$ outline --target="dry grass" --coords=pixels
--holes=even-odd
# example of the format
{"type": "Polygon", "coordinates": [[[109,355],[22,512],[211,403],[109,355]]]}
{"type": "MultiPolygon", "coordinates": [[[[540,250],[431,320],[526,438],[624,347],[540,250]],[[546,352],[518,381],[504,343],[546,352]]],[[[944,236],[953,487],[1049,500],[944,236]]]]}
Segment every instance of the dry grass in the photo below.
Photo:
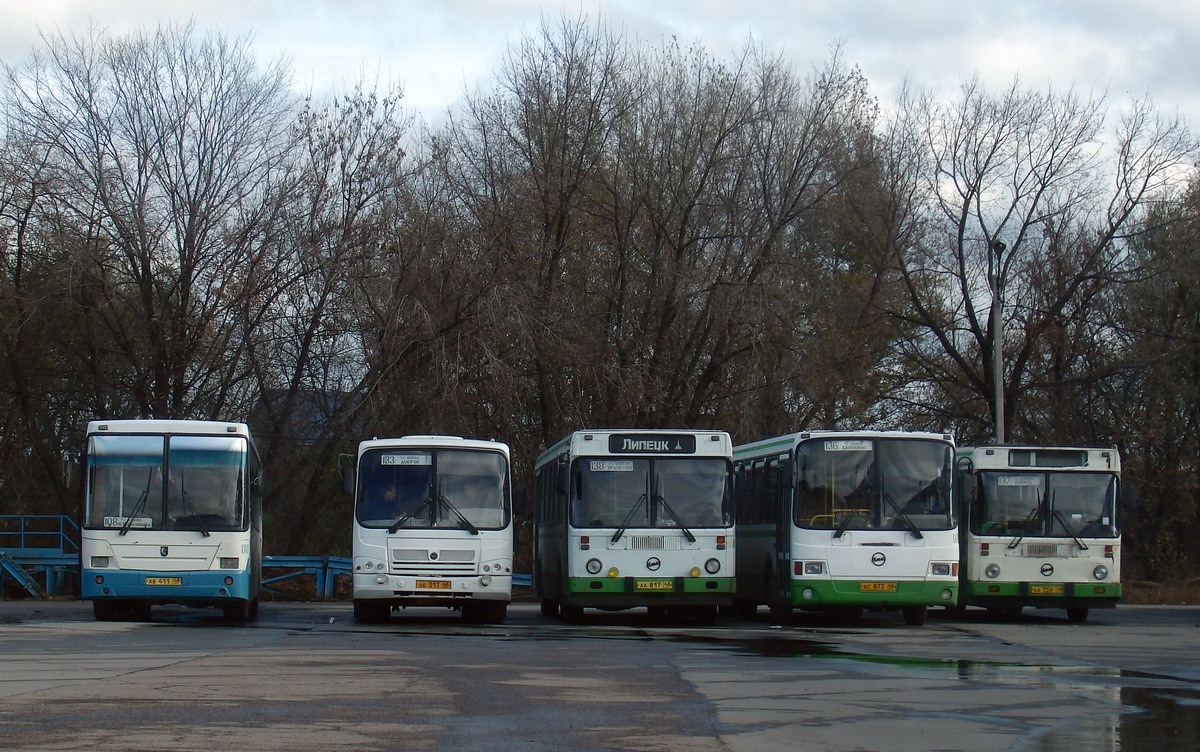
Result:
{"type": "Polygon", "coordinates": [[[1200,605],[1200,577],[1186,580],[1166,583],[1143,581],[1126,582],[1123,589],[1122,603],[1137,605],[1200,605]]]}

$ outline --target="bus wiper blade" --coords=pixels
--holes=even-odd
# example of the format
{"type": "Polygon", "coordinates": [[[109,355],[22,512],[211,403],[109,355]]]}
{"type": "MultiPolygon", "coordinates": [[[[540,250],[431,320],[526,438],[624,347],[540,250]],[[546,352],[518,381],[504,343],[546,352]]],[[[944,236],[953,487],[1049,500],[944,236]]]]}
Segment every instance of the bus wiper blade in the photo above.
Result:
{"type": "Polygon", "coordinates": [[[656,495],[656,502],[662,505],[676,522],[676,527],[682,531],[690,542],[696,542],[696,538],[692,532],[683,524],[679,517],[669,505],[662,495],[656,495]]]}
{"type": "Polygon", "coordinates": [[[391,527],[388,527],[387,534],[395,534],[403,524],[427,507],[432,501],[432,496],[428,496],[421,505],[405,513],[395,520],[391,527]]]}
{"type": "Polygon", "coordinates": [[[1080,550],[1088,550],[1088,546],[1079,538],[1077,534],[1067,521],[1059,510],[1055,509],[1052,512],[1053,517],[1060,523],[1065,531],[1071,536],[1075,543],[1079,546],[1080,550]]]}
{"type": "Polygon", "coordinates": [[[849,510],[843,517],[841,521],[837,526],[834,533],[833,538],[836,539],[840,538],[844,533],[848,527],[850,522],[855,516],[861,513],[857,510],[849,510]]]}
{"type": "Polygon", "coordinates": [[[125,537],[131,527],[134,519],[143,509],[146,503],[151,484],[152,484],[154,471],[152,470],[148,473],[147,485],[144,489],[134,507],[126,518],[118,534],[125,537]]]}
{"type": "Polygon", "coordinates": [[[196,523],[199,527],[203,537],[210,537],[211,535],[203,521],[202,517],[191,501],[190,496],[186,490],[185,483],[185,476],[181,475],[180,484],[181,495],[186,509],[191,511],[192,516],[196,523]]]}
{"type": "Polygon", "coordinates": [[[889,493],[885,491],[882,495],[883,498],[911,532],[915,538],[922,539],[923,535],[920,530],[915,524],[901,509],[889,493]]]}
{"type": "Polygon", "coordinates": [[[439,493],[439,501],[444,504],[473,535],[479,535],[480,531],[443,493],[439,493]]]}
{"type": "Polygon", "coordinates": [[[634,506],[630,509],[622,523],[610,539],[610,543],[616,543],[621,537],[627,528],[634,515],[648,497],[647,493],[642,493],[637,500],[634,506]]]}

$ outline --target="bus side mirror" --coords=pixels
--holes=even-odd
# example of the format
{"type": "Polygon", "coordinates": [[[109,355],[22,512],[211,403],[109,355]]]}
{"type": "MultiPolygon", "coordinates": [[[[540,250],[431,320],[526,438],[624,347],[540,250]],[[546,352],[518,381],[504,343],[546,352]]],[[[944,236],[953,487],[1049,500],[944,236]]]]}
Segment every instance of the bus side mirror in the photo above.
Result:
{"type": "Polygon", "coordinates": [[[78,472],[79,464],[75,457],[70,454],[64,453],[60,460],[60,467],[61,483],[64,488],[73,488],[78,472]]]}
{"type": "Polygon", "coordinates": [[[339,468],[341,477],[341,485],[343,493],[350,494],[354,494],[354,467],[344,466],[339,468]]]}
{"type": "Polygon", "coordinates": [[[1118,498],[1122,517],[1127,513],[1136,510],[1139,505],[1139,499],[1136,486],[1132,484],[1121,482],[1118,498]]]}
{"type": "Polygon", "coordinates": [[[570,470],[569,465],[565,460],[565,455],[560,455],[556,469],[556,489],[559,496],[569,496],[570,490],[570,470]]]}

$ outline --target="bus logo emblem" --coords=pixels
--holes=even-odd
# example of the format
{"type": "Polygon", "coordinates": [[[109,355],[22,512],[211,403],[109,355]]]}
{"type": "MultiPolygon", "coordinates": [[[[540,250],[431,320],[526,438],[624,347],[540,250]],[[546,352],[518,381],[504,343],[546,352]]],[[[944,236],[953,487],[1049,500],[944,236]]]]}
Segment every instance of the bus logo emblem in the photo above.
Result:
{"type": "Polygon", "coordinates": [[[1047,577],[1051,576],[1054,572],[1054,568],[1052,564],[1048,563],[1045,563],[1041,566],[1040,571],[1042,575],[1047,577]]]}
{"type": "Polygon", "coordinates": [[[882,566],[886,563],[886,556],[881,552],[877,552],[871,555],[871,563],[877,567],[882,566]]]}
{"type": "Polygon", "coordinates": [[[159,552],[161,557],[167,557],[168,555],[168,547],[166,546],[161,546],[159,552]]]}
{"type": "Polygon", "coordinates": [[[647,569],[651,571],[658,571],[661,565],[661,561],[656,557],[652,557],[647,560],[646,565],[647,569]]]}

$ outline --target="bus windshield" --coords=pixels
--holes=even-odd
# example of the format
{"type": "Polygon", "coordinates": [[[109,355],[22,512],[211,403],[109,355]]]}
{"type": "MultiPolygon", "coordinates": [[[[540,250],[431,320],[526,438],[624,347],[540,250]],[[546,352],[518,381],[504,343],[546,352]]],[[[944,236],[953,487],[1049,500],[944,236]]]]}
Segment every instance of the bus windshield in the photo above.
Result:
{"type": "Polygon", "coordinates": [[[1025,537],[1117,537],[1117,531],[1113,512],[1116,495],[1116,477],[1106,473],[1066,472],[1036,472],[1005,470],[980,472],[973,493],[970,531],[983,535],[1009,535],[1025,537]]]}
{"type": "Polygon", "coordinates": [[[508,508],[507,465],[503,455],[493,452],[445,449],[395,447],[368,450],[360,459],[356,519],[361,526],[395,530],[411,528],[501,529],[508,525],[508,508]]]}
{"type": "Polygon", "coordinates": [[[576,527],[683,528],[728,527],[731,523],[731,462],[722,458],[597,458],[581,458],[575,462],[572,483],[571,524],[576,527]]]}
{"type": "Polygon", "coordinates": [[[953,448],[945,442],[910,439],[815,439],[801,443],[797,451],[797,494],[793,520],[797,526],[813,529],[831,529],[841,532],[858,529],[906,529],[912,531],[951,529],[954,525],[951,500],[953,448]]]}
{"type": "Polygon", "coordinates": [[[248,518],[243,490],[246,441],[239,437],[211,436],[175,436],[166,436],[92,436],[89,445],[89,469],[86,518],[89,528],[134,529],[224,531],[245,529],[248,518]]]}

